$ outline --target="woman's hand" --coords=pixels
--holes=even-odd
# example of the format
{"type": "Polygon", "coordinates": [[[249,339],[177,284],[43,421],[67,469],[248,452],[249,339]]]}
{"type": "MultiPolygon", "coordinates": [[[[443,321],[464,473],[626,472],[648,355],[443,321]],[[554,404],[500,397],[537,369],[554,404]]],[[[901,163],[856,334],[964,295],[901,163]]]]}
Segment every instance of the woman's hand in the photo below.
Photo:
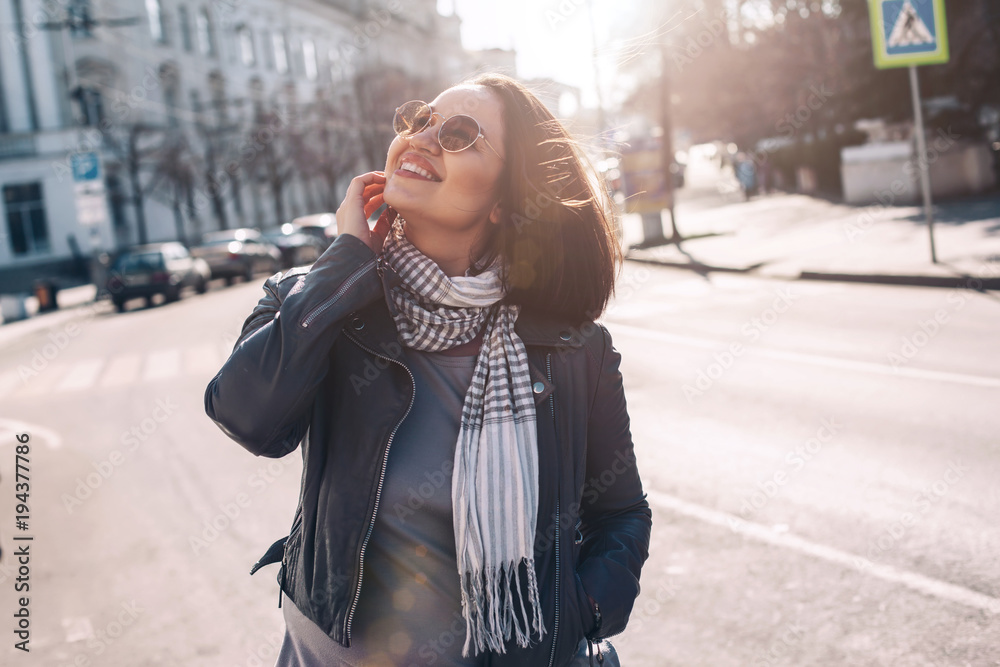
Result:
{"type": "Polygon", "coordinates": [[[386,183],[384,172],[375,171],[363,174],[352,179],[344,199],[336,214],[338,233],[351,235],[357,237],[376,253],[380,253],[396,213],[389,206],[380,216],[373,229],[369,227],[368,217],[384,203],[382,194],[386,183]]]}

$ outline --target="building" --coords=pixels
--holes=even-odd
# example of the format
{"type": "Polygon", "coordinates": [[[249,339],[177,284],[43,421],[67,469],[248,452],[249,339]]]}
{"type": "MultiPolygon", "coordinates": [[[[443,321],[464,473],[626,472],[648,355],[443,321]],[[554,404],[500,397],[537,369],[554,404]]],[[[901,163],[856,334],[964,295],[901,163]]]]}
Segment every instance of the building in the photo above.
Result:
{"type": "Polygon", "coordinates": [[[0,188],[4,196],[0,234],[0,292],[26,291],[37,277],[85,275],[90,256],[138,243],[165,240],[196,241],[204,231],[245,226],[268,229],[297,216],[335,209],[352,175],[379,166],[391,136],[391,111],[404,100],[433,94],[477,69],[459,41],[460,18],[437,14],[437,0],[66,0],[6,0],[0,3],[0,25],[9,26],[0,46],[0,188]]]}

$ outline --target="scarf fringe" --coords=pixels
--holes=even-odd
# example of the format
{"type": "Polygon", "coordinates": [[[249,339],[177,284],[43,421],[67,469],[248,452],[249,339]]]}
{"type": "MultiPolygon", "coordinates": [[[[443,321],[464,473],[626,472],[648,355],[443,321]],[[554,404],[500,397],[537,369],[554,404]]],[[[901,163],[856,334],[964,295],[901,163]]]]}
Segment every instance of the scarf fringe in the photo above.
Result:
{"type": "Polygon", "coordinates": [[[470,657],[470,648],[476,655],[488,651],[501,654],[506,652],[506,643],[513,637],[519,646],[527,647],[534,634],[539,638],[546,633],[541,614],[537,580],[533,559],[524,558],[519,562],[509,562],[482,572],[466,572],[461,575],[462,604],[466,622],[466,638],[462,653],[463,657],[470,657]],[[528,606],[531,611],[530,619],[521,590],[520,564],[524,564],[527,575],[528,606]],[[514,597],[519,600],[520,614],[514,605],[514,597]]]}

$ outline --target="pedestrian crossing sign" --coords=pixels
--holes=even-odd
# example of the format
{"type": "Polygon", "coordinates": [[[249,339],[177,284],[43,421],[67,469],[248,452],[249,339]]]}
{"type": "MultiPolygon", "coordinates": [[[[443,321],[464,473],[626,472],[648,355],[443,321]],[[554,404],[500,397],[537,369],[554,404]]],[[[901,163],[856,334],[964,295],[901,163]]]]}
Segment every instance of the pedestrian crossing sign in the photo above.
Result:
{"type": "Polygon", "coordinates": [[[946,63],[949,59],[949,51],[944,0],[869,0],[869,6],[875,65],[880,69],[946,63]]]}

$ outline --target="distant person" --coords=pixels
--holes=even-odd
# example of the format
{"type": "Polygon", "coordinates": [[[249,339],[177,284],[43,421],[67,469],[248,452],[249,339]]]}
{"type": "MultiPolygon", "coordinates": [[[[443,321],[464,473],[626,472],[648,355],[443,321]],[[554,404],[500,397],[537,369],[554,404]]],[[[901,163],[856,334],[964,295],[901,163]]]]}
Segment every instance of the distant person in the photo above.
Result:
{"type": "Polygon", "coordinates": [[[773,168],[769,153],[763,150],[759,166],[757,169],[757,190],[760,195],[767,195],[774,186],[773,168]]]}
{"type": "Polygon", "coordinates": [[[735,175],[743,193],[745,200],[749,200],[753,193],[756,187],[756,167],[754,163],[746,154],[741,152],[735,157],[734,168],[735,175]]]}
{"type": "Polygon", "coordinates": [[[564,129],[528,89],[507,76],[483,75],[442,92],[432,103],[408,102],[397,108],[385,170],[354,177],[337,215],[339,236],[314,265],[271,276],[230,357],[205,391],[206,412],[228,435],[257,456],[283,457],[302,444],[303,470],[300,498],[287,540],[279,540],[255,567],[280,560],[286,631],[277,666],[412,664],[564,667],[593,648],[586,642],[622,632],[638,593],[640,570],[648,555],[651,515],[636,466],[617,352],[606,329],[593,323],[611,297],[619,255],[606,196],[592,187],[580,152],[564,129]],[[389,205],[371,229],[367,219],[384,204],[389,205]]]}

